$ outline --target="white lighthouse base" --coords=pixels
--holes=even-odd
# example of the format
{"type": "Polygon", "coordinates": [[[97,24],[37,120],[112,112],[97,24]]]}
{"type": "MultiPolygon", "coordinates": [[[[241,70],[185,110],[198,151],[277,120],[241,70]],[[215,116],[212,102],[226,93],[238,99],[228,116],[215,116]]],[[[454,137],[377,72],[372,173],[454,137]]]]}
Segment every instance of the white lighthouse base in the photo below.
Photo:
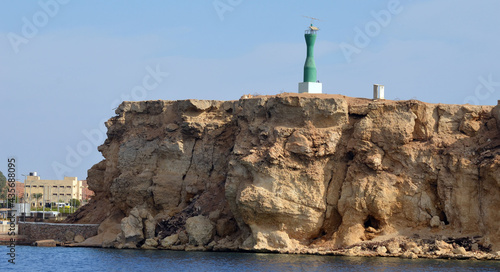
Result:
{"type": "Polygon", "coordinates": [[[314,82],[300,82],[299,85],[299,93],[322,93],[322,83],[314,82]]]}

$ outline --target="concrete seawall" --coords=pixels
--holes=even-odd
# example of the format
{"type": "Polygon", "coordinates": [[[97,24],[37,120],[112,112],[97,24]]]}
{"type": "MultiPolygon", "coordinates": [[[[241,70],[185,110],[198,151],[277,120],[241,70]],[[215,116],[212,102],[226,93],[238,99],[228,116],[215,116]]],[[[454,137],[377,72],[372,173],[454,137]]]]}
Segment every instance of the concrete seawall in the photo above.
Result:
{"type": "Polygon", "coordinates": [[[19,235],[25,238],[24,241],[25,244],[31,244],[36,241],[39,240],[53,239],[60,242],[67,243],[73,243],[77,235],[81,235],[85,239],[94,236],[98,234],[98,230],[99,224],[71,224],[49,223],[21,222],[19,222],[18,230],[19,229],[18,235],[19,235]]]}

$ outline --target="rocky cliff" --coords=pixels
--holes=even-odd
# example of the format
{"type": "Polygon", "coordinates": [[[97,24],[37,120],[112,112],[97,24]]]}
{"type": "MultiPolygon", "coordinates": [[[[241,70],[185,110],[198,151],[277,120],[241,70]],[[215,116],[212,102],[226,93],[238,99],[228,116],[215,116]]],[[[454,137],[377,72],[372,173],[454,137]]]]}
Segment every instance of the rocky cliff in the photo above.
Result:
{"type": "Polygon", "coordinates": [[[202,100],[123,102],[116,111],[116,115],[107,122],[108,138],[99,148],[105,159],[88,170],[88,185],[96,194],[91,203],[78,211],[69,221],[84,223],[101,223],[100,234],[85,243],[99,243],[106,247],[276,251],[281,252],[350,252],[370,249],[381,254],[422,254],[440,250],[444,254],[473,251],[494,252],[500,249],[500,106],[481,106],[430,104],[417,101],[377,101],[333,95],[282,94],[275,96],[245,97],[237,101],[208,101],[202,100]]]}

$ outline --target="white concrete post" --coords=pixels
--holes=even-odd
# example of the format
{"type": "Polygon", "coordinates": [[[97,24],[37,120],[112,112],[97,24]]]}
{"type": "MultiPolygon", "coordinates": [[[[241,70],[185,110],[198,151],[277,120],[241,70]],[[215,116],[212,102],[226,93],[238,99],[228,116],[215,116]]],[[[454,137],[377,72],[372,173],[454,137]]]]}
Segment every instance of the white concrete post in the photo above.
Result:
{"type": "Polygon", "coordinates": [[[373,98],[374,100],[381,99],[385,99],[384,96],[384,85],[376,84],[374,84],[373,87],[373,98]]]}

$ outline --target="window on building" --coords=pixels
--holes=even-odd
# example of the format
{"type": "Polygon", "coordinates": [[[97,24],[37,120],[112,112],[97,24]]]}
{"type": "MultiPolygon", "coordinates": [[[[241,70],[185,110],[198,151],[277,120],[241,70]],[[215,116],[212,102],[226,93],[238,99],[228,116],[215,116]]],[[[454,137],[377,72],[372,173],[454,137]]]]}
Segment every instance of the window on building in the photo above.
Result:
{"type": "Polygon", "coordinates": [[[65,187],[71,189],[71,186],[67,186],[65,187]]]}
{"type": "Polygon", "coordinates": [[[27,187],[28,187],[28,188],[32,186],[28,185],[24,186],[27,187]]]}
{"type": "Polygon", "coordinates": [[[31,186],[34,188],[35,188],[38,186],[36,185],[31,186]]]}

